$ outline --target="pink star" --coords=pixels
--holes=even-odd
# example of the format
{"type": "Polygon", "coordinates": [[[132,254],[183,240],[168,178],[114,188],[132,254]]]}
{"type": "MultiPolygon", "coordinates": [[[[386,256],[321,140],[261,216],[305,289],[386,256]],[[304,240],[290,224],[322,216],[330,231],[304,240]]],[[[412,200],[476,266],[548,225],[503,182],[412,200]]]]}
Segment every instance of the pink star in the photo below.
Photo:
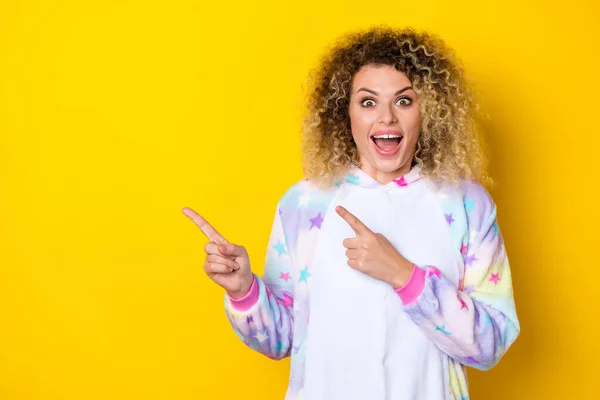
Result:
{"type": "Polygon", "coordinates": [[[492,282],[496,285],[500,280],[499,273],[492,273],[490,279],[488,280],[492,282]]]}
{"type": "Polygon", "coordinates": [[[288,307],[293,306],[293,301],[294,301],[293,297],[290,296],[286,293],[284,293],[284,297],[283,302],[284,306],[288,307]]]}
{"type": "Polygon", "coordinates": [[[466,255],[467,253],[467,249],[468,249],[466,245],[463,244],[461,247],[461,251],[460,249],[461,254],[466,255]]]}
{"type": "Polygon", "coordinates": [[[268,300],[272,295],[272,292],[271,294],[270,290],[267,289],[266,292],[268,300]]]}
{"type": "Polygon", "coordinates": [[[461,299],[459,299],[459,300],[461,304],[461,310],[464,309],[468,309],[468,308],[465,301],[461,299]]]}
{"type": "Polygon", "coordinates": [[[399,186],[402,187],[407,186],[407,184],[404,177],[400,177],[399,179],[392,180],[399,186]]]}
{"type": "Polygon", "coordinates": [[[430,277],[434,275],[439,279],[441,278],[439,269],[438,269],[435,267],[430,267],[428,271],[428,277],[430,277]]]}
{"type": "Polygon", "coordinates": [[[463,280],[461,279],[459,279],[458,284],[458,289],[461,290],[462,290],[463,286],[463,280]]]}
{"type": "Polygon", "coordinates": [[[280,279],[282,279],[286,281],[286,282],[290,279],[289,272],[283,273],[282,271],[280,274],[280,279]]]}

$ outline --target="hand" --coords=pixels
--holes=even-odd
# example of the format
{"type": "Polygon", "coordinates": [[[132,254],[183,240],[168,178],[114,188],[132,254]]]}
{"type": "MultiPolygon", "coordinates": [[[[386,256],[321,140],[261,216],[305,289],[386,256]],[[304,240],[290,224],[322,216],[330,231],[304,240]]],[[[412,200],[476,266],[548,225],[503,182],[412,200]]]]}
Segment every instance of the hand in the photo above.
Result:
{"type": "Polygon", "coordinates": [[[396,289],[405,285],[412,273],[414,265],[400,254],[389,241],[386,237],[379,233],[375,233],[371,230],[355,216],[342,206],[337,206],[336,211],[350,226],[356,234],[356,238],[348,238],[344,239],[343,244],[347,249],[346,254],[349,266],[374,278],[391,284],[396,289]]]}
{"type": "Polygon", "coordinates": [[[247,294],[253,282],[253,275],[250,266],[249,256],[245,248],[234,244],[230,243],[211,226],[206,220],[193,210],[189,208],[185,208],[181,211],[196,224],[205,235],[209,238],[210,242],[205,245],[206,259],[204,265],[204,269],[206,273],[213,281],[226,290],[228,294],[234,298],[240,298],[247,294]]]}

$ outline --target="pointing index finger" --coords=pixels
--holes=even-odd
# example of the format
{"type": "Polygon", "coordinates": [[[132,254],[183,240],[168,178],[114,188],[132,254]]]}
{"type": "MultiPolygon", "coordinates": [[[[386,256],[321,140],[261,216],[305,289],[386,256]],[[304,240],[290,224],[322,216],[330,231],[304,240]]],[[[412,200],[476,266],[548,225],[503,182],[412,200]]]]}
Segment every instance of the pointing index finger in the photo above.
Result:
{"type": "Polygon", "coordinates": [[[336,208],[336,212],[346,221],[357,235],[362,235],[372,233],[372,231],[361,221],[355,216],[343,207],[338,205],[336,208]]]}
{"type": "Polygon", "coordinates": [[[190,208],[185,207],[182,211],[186,216],[192,220],[209,239],[211,241],[218,244],[228,244],[227,240],[220,234],[218,232],[210,223],[196,212],[190,208]]]}

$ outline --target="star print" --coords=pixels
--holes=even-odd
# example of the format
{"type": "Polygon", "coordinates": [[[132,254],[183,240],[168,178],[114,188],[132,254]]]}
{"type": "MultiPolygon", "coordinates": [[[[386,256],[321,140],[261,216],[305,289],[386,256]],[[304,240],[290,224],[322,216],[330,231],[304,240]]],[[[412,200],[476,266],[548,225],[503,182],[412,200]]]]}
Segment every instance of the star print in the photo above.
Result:
{"type": "Polygon", "coordinates": [[[319,214],[315,217],[310,219],[311,225],[309,229],[313,229],[311,228],[316,227],[319,229],[321,229],[321,225],[323,221],[323,219],[320,212],[319,214]]]}
{"type": "Polygon", "coordinates": [[[461,247],[461,251],[460,249],[461,254],[466,255],[467,253],[468,246],[467,248],[467,246],[463,244],[461,247]]]}
{"type": "Polygon", "coordinates": [[[349,175],[346,179],[346,181],[352,184],[358,185],[359,183],[359,177],[355,175],[349,175]]]}
{"type": "Polygon", "coordinates": [[[279,241],[278,241],[274,248],[278,252],[279,256],[286,253],[285,247],[284,244],[279,241]]]}
{"type": "Polygon", "coordinates": [[[283,302],[284,306],[288,307],[293,306],[293,301],[294,301],[293,297],[290,296],[286,293],[284,293],[284,297],[283,302]]]}
{"type": "Polygon", "coordinates": [[[408,186],[407,185],[406,181],[404,177],[404,176],[398,179],[392,180],[400,187],[408,186]]]}
{"type": "Polygon", "coordinates": [[[468,309],[467,305],[465,301],[461,299],[459,299],[459,300],[461,304],[461,309],[460,307],[461,311],[463,309],[467,309],[468,311],[468,309]]]}
{"type": "Polygon", "coordinates": [[[450,335],[451,333],[447,331],[446,332],[446,328],[445,325],[441,325],[443,326],[436,326],[435,330],[438,331],[439,331],[445,334],[446,335],[450,335]]]}
{"type": "Polygon", "coordinates": [[[490,314],[485,313],[487,314],[484,314],[484,317],[486,324],[491,325],[493,325],[491,318],[489,315],[490,314]]]}
{"type": "Polygon", "coordinates": [[[306,267],[302,270],[300,270],[300,277],[298,283],[303,282],[308,283],[307,280],[312,274],[308,272],[308,267],[306,267]]]}
{"type": "Polygon", "coordinates": [[[469,213],[473,210],[475,209],[475,201],[471,199],[467,198],[465,198],[464,202],[465,210],[469,213]]]}
{"type": "Polygon", "coordinates": [[[283,344],[279,339],[276,346],[274,349],[275,352],[280,352],[282,350],[283,344]]]}
{"type": "Polygon", "coordinates": [[[298,352],[300,348],[300,346],[293,346],[293,350],[294,354],[298,353],[298,352]]]}
{"type": "Polygon", "coordinates": [[[480,364],[476,359],[471,356],[470,356],[466,358],[467,361],[472,364],[480,364]]]}
{"type": "Polygon", "coordinates": [[[461,290],[463,285],[463,280],[461,279],[459,279],[458,284],[458,289],[461,290]]]}
{"type": "Polygon", "coordinates": [[[252,316],[248,316],[246,319],[246,321],[248,324],[252,322],[253,322],[253,318],[252,316]]]}
{"type": "Polygon", "coordinates": [[[465,293],[469,294],[473,292],[474,290],[474,285],[469,285],[464,288],[465,293]]]}
{"type": "Polygon", "coordinates": [[[278,212],[278,213],[280,217],[283,213],[283,210],[280,208],[279,207],[278,212]]]}
{"type": "Polygon", "coordinates": [[[290,279],[289,272],[283,273],[282,271],[279,278],[282,279],[287,282],[290,279]]]}
{"type": "Polygon", "coordinates": [[[465,258],[465,265],[469,265],[473,263],[473,262],[479,260],[474,256],[476,255],[470,255],[466,257],[465,258]]]}
{"type": "Polygon", "coordinates": [[[310,196],[308,194],[304,194],[301,196],[299,196],[298,201],[298,205],[299,207],[308,206],[308,204],[310,200],[310,196]]]}
{"type": "Polygon", "coordinates": [[[445,214],[445,217],[448,224],[451,225],[455,220],[454,221],[452,213],[448,214],[445,214]]]}
{"type": "Polygon", "coordinates": [[[500,280],[499,273],[492,273],[490,279],[488,280],[492,282],[496,285],[500,280]]]}
{"type": "Polygon", "coordinates": [[[492,225],[492,229],[493,229],[495,233],[498,233],[499,229],[497,222],[494,222],[492,225]]]}
{"type": "Polygon", "coordinates": [[[430,267],[428,271],[428,277],[430,277],[434,275],[439,279],[441,278],[439,269],[438,269],[434,267],[430,267]]]}
{"type": "Polygon", "coordinates": [[[269,336],[265,333],[267,332],[261,332],[259,331],[254,337],[260,342],[258,343],[263,343],[268,337],[269,336]]]}

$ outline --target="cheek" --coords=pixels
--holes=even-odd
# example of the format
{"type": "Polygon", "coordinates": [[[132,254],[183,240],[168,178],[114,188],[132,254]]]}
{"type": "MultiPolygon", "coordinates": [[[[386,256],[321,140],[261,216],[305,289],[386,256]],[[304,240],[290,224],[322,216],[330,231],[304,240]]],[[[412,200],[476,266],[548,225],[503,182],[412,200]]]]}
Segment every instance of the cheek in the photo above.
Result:
{"type": "Polygon", "coordinates": [[[412,136],[418,136],[420,132],[421,128],[421,122],[420,113],[418,109],[417,108],[416,112],[410,114],[408,119],[407,120],[407,130],[411,135],[412,136]]]}
{"type": "Polygon", "coordinates": [[[356,128],[357,132],[363,131],[363,133],[366,128],[368,130],[372,123],[372,117],[371,113],[366,112],[357,107],[350,110],[349,114],[351,126],[353,129],[356,128]]]}

